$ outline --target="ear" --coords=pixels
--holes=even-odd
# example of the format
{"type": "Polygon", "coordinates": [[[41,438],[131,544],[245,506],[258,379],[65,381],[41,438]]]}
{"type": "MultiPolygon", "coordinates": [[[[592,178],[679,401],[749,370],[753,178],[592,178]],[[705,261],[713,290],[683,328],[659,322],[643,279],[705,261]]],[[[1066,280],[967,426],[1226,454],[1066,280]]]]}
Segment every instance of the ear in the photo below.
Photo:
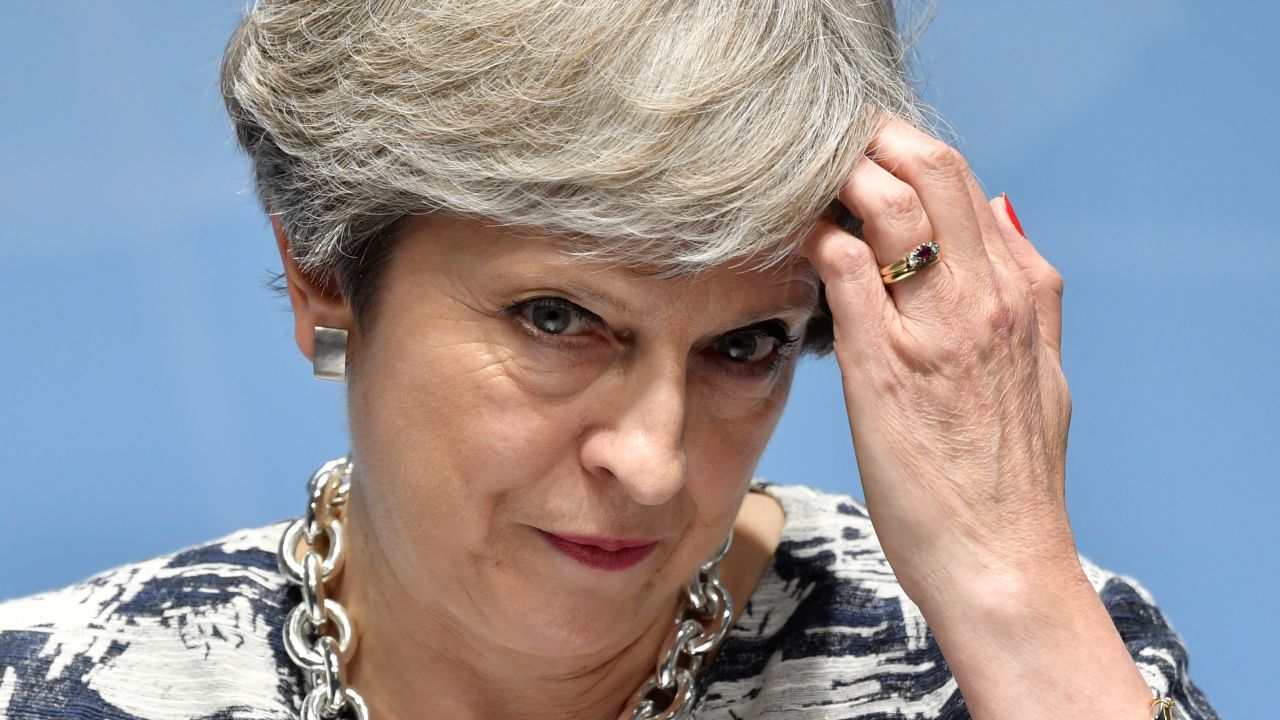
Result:
{"type": "Polygon", "coordinates": [[[333,282],[318,285],[313,279],[301,271],[290,251],[290,245],[280,218],[272,209],[270,216],[287,283],[287,289],[294,316],[296,342],[299,349],[308,360],[313,358],[315,326],[322,326],[346,329],[352,336],[356,335],[354,314],[333,282]]]}

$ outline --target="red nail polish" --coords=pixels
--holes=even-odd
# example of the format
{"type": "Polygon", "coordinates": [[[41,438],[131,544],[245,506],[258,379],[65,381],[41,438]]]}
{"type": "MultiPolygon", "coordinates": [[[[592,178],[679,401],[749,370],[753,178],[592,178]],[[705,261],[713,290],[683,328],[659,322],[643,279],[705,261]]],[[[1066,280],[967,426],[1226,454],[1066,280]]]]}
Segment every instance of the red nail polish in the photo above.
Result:
{"type": "Polygon", "coordinates": [[[1021,225],[1008,197],[1006,193],[1001,193],[1008,216],[1020,234],[1025,238],[1026,235],[1021,225]]]}

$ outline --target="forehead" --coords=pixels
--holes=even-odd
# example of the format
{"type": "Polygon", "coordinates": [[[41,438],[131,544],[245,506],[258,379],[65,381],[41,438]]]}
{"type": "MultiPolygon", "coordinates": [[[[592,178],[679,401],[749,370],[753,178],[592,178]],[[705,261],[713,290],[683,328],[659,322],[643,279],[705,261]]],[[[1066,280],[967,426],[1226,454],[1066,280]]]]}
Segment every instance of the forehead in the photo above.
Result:
{"type": "Polygon", "coordinates": [[[608,290],[605,300],[620,300],[622,296],[642,297],[647,292],[669,297],[674,295],[719,305],[730,299],[788,299],[795,304],[816,305],[820,284],[818,274],[808,260],[796,254],[767,268],[756,268],[747,260],[693,269],[584,257],[578,253],[587,245],[580,240],[571,242],[541,229],[495,225],[480,219],[446,215],[410,219],[405,226],[406,240],[418,247],[409,253],[427,252],[435,257],[428,261],[435,267],[465,274],[480,273],[484,279],[496,281],[551,281],[569,283],[576,281],[608,290]],[[434,246],[430,251],[420,245],[434,246]]]}

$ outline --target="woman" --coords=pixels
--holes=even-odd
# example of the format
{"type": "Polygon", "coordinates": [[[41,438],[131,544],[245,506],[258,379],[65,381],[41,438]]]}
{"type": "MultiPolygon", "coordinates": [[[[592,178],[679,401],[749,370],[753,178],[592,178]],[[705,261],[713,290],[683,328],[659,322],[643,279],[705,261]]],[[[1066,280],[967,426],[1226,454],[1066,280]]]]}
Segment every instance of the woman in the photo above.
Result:
{"type": "Polygon", "coordinates": [[[924,112],[908,83],[888,3],[500,2],[305,3],[260,1],[247,15],[227,48],[223,93],[276,234],[299,347],[321,377],[348,382],[350,453],[312,476],[304,516],[105,573],[60,591],[0,604],[0,707],[5,717],[837,718],[870,716],[1014,718],[1054,708],[1063,717],[1217,717],[1186,672],[1186,649],[1139,584],[1078,556],[1063,500],[1070,401],[1059,357],[1061,280],[1024,236],[1007,198],[987,199],[957,153],[924,131],[924,112]],[[836,353],[866,500],[751,480],[803,352],[836,353]]]}

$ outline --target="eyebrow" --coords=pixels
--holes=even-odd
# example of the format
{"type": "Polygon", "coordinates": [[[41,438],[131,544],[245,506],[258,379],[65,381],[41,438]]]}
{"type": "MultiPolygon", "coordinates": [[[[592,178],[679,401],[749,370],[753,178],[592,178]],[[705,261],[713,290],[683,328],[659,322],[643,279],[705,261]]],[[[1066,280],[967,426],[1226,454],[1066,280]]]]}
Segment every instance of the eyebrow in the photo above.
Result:
{"type": "Polygon", "coordinates": [[[801,320],[803,316],[807,316],[817,309],[816,302],[810,304],[788,303],[774,308],[751,312],[739,319],[742,326],[752,325],[758,322],[776,318],[794,315],[797,322],[801,320]]]}
{"type": "Polygon", "coordinates": [[[632,315],[632,309],[624,301],[604,294],[598,293],[585,287],[566,281],[560,280],[556,282],[566,289],[589,300],[598,305],[606,306],[616,314],[623,315],[632,315]]]}
{"type": "MultiPolygon", "coordinates": [[[[744,327],[763,321],[789,315],[796,315],[798,320],[800,315],[807,315],[817,310],[818,303],[819,283],[815,280],[812,284],[814,294],[806,295],[807,301],[789,301],[777,306],[750,311],[738,317],[739,327],[744,327]]],[[[621,300],[568,281],[556,280],[558,285],[593,302],[610,308],[614,313],[625,316],[634,315],[631,307],[621,300]]],[[[810,280],[807,276],[792,279],[793,282],[810,280]]]]}

